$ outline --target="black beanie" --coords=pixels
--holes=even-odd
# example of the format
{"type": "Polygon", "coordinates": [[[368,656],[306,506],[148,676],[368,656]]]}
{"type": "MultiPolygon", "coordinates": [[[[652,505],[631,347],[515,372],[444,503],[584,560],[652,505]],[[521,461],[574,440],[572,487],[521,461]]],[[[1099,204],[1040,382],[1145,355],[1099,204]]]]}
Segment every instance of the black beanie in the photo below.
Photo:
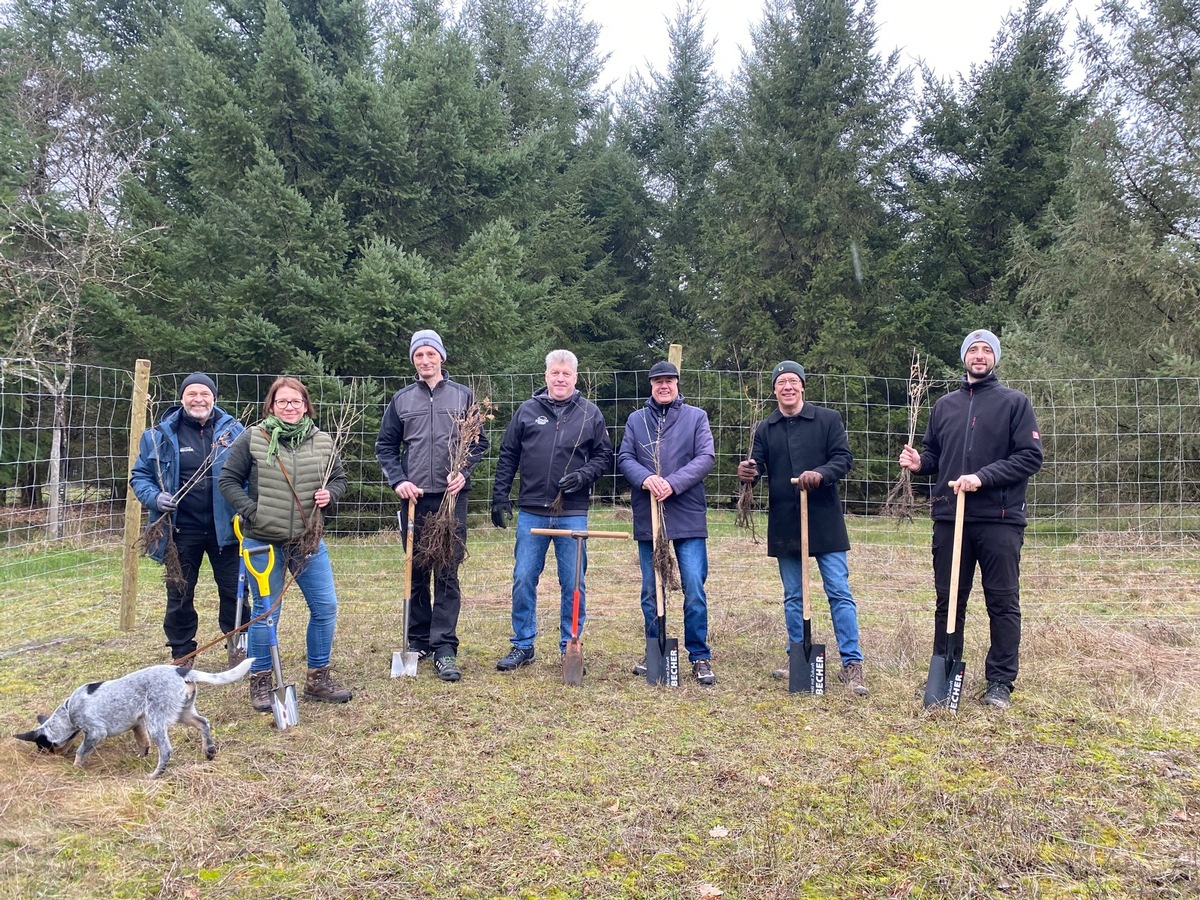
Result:
{"type": "Polygon", "coordinates": [[[217,393],[217,389],[216,385],[212,379],[204,373],[197,371],[185,378],[180,388],[180,393],[181,397],[187,387],[198,384],[207,387],[212,393],[215,399],[217,393]]]}

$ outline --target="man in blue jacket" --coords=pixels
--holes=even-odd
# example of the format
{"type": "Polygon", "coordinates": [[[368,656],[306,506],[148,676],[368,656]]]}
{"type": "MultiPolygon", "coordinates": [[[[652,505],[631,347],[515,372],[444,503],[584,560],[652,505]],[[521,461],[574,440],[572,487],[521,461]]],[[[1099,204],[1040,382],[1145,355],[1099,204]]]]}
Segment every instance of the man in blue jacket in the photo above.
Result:
{"type": "MultiPolygon", "coordinates": [[[[707,515],[704,480],[715,464],[714,442],[706,412],[683,401],[678,388],[679,373],[675,365],[663,360],[650,368],[651,396],[643,407],[628,416],[618,458],[618,468],[633,489],[631,495],[635,538],[638,542],[642,578],[641,599],[647,639],[658,637],[650,494],[659,501],[666,534],[674,547],[683,593],[685,644],[695,677],[702,686],[715,684],[707,638],[708,619],[705,586],[707,575],[707,515]]],[[[645,674],[645,659],[634,668],[635,674],[645,674]]]]}
{"type": "Polygon", "coordinates": [[[957,390],[939,399],[932,410],[920,454],[906,444],[898,463],[914,474],[937,474],[931,488],[932,542],[936,597],[934,655],[946,654],[946,631],[956,505],[951,492],[967,491],[955,627],[961,641],[968,599],[978,562],[990,625],[990,648],[984,665],[988,685],[982,703],[1001,709],[1009,709],[1018,671],[1021,618],[1019,595],[1019,559],[1027,520],[1025,499],[1028,479],[1042,467],[1043,453],[1037,421],[1029,397],[1003,385],[993,372],[1002,355],[999,340],[990,330],[982,329],[968,333],[959,350],[966,371],[957,390]]]}
{"type": "MultiPolygon", "coordinates": [[[[233,511],[215,485],[234,439],[243,431],[243,425],[215,404],[216,385],[208,375],[196,371],[182,381],[180,405],[170,407],[156,426],[145,431],[140,439],[139,452],[131,472],[130,485],[141,504],[148,509],[151,525],[165,515],[171,520],[172,535],[147,550],[150,557],[161,564],[165,559],[169,539],[174,542],[179,558],[181,580],[166,578],[167,601],[163,629],[175,663],[195,650],[198,621],[194,599],[201,561],[207,554],[219,595],[219,626],[226,635],[235,628],[239,563],[237,540],[232,527],[233,511]]],[[[227,649],[231,666],[242,658],[232,640],[227,649]]],[[[243,622],[249,621],[248,606],[243,608],[243,622]]]]}
{"type": "MultiPolygon", "coordinates": [[[[751,458],[738,464],[738,479],[750,483],[765,475],[769,483],[768,556],[776,558],[784,591],[784,613],[789,645],[803,641],[803,585],[798,491],[791,478],[800,478],[799,489],[808,493],[809,523],[809,555],[816,559],[830,608],[832,625],[842,663],[839,680],[858,696],[867,696],[856,606],[850,587],[847,555],[850,544],[837,484],[850,470],[853,460],[840,413],[805,401],[806,372],[801,364],[787,359],[773,368],[772,385],[779,408],[755,428],[751,458]]],[[[775,677],[787,678],[787,668],[772,671],[775,677]]]]}
{"type": "MultiPolygon", "coordinates": [[[[612,466],[612,447],[601,411],[576,390],[578,362],[574,352],[553,349],[546,357],[545,387],[539,389],[515,411],[502,440],[496,465],[492,507],[492,524],[504,529],[512,515],[510,492],[518,469],[520,476],[512,594],[512,650],[497,662],[497,670],[510,672],[535,661],[537,587],[550,544],[554,544],[560,590],[560,630],[558,646],[560,658],[571,635],[577,541],[569,537],[551,537],[531,534],[532,527],[586,531],[591,485],[612,466]]],[[[579,628],[582,634],[586,613],[586,547],[581,562],[579,628]]]]}

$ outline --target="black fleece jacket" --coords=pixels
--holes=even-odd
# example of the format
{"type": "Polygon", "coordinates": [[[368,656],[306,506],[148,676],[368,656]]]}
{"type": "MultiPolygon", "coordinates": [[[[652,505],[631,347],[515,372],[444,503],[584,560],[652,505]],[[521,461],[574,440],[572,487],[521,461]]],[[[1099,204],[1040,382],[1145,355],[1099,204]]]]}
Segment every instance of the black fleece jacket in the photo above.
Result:
{"type": "Polygon", "coordinates": [[[931,516],[936,520],[954,520],[954,495],[947,483],[965,474],[975,474],[981,479],[982,489],[966,494],[965,521],[992,521],[1021,526],[1026,524],[1026,491],[1028,480],[1043,465],[1043,452],[1038,426],[1031,402],[1022,392],[1006,387],[992,373],[973,384],[964,376],[957,390],[935,402],[923,440],[920,474],[938,474],[931,487],[931,516]]]}

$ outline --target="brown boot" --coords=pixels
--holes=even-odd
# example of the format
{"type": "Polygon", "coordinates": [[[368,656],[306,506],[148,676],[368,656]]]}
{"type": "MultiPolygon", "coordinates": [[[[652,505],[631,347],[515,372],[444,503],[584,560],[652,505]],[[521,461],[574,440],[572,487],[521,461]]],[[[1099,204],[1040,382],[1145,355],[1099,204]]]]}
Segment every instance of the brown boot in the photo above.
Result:
{"type": "Polygon", "coordinates": [[[272,697],[273,678],[271,670],[262,672],[250,673],[249,690],[253,708],[259,712],[270,712],[272,708],[272,697]]]}
{"type": "Polygon", "coordinates": [[[306,699],[332,703],[344,703],[350,701],[353,695],[351,691],[340,686],[332,679],[331,668],[328,664],[324,667],[313,669],[308,669],[304,693],[306,699]]]}

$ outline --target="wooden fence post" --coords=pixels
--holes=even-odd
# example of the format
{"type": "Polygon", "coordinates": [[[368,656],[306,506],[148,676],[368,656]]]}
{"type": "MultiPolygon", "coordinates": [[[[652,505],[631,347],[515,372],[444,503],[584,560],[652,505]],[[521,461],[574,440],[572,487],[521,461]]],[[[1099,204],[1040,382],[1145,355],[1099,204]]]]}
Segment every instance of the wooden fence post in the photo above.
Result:
{"type": "MultiPolygon", "coordinates": [[[[125,631],[131,630],[136,623],[137,578],[140,552],[137,545],[141,534],[141,517],[142,507],[133,491],[128,489],[126,497],[123,537],[122,579],[119,627],[125,631]]],[[[128,470],[130,474],[136,460],[140,439],[146,427],[150,370],[150,360],[140,359],[136,363],[131,401],[128,462],[128,470]]]]}

